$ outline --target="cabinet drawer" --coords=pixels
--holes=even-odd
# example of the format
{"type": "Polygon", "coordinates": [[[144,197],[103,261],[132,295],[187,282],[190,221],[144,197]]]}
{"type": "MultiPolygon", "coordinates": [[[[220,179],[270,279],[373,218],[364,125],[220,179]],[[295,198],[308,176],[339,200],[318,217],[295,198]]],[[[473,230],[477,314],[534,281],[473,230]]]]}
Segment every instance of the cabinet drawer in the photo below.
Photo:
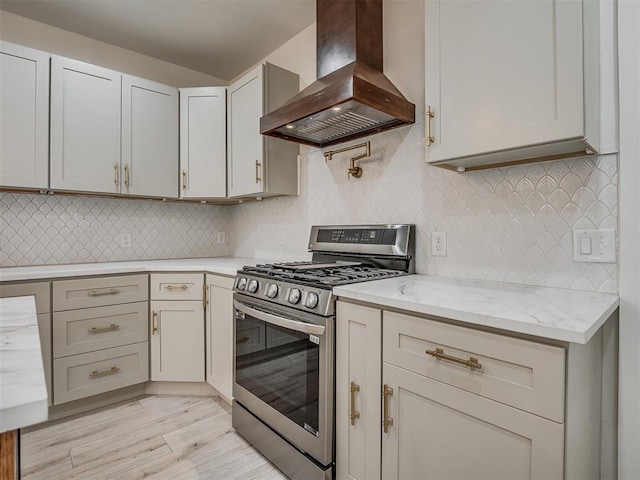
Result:
{"type": "Polygon", "coordinates": [[[560,422],[564,421],[565,349],[497,334],[484,332],[428,319],[384,311],[383,332],[383,361],[416,373],[523,410],[560,422]],[[446,359],[438,359],[425,351],[435,352],[439,348],[446,355],[467,361],[473,356],[481,367],[474,368],[446,359]]]}
{"type": "Polygon", "coordinates": [[[53,354],[55,358],[146,341],[148,337],[148,302],[138,302],[134,303],[53,313],[53,354]]]}
{"type": "Polygon", "coordinates": [[[61,358],[54,360],[54,397],[56,405],[67,402],[147,381],[149,377],[148,358],[148,342],[140,343],[61,358]]]}
{"type": "Polygon", "coordinates": [[[0,285],[0,298],[4,298],[20,296],[27,296],[34,295],[35,297],[36,310],[37,314],[47,313],[51,311],[50,294],[49,282],[39,282],[37,283],[5,284],[0,285]]]}
{"type": "Polygon", "coordinates": [[[204,293],[204,275],[187,273],[185,274],[178,273],[178,274],[171,273],[169,274],[151,274],[151,300],[202,300],[204,293]]]}
{"type": "Polygon", "coordinates": [[[60,311],[136,302],[148,301],[148,275],[134,275],[111,277],[99,277],[73,280],[53,281],[53,311],[60,311]]]}

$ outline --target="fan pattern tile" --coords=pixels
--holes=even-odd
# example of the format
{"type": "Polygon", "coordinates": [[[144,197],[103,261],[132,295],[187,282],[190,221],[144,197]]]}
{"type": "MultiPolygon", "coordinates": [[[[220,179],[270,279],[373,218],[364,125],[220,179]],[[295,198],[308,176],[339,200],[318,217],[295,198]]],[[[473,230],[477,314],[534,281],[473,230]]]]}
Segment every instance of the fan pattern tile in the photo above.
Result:
{"type": "Polygon", "coordinates": [[[416,271],[420,273],[605,292],[617,292],[617,265],[573,262],[572,230],[580,228],[617,228],[617,156],[588,157],[458,174],[424,164],[423,125],[416,125],[370,137],[373,157],[358,163],[365,169],[361,179],[347,179],[348,152],[337,156],[327,163],[319,149],[303,147],[301,159],[301,197],[276,199],[231,207],[232,248],[235,255],[287,260],[311,257],[306,249],[309,229],[313,224],[368,223],[415,223],[417,228],[416,247],[416,271]],[[447,257],[432,257],[430,253],[431,233],[435,230],[447,232],[447,257]],[[285,231],[286,245],[279,245],[279,230],[285,231]]]}
{"type": "Polygon", "coordinates": [[[348,152],[326,163],[320,150],[303,146],[301,158],[301,197],[277,198],[230,207],[137,200],[1,193],[0,198],[0,266],[51,264],[231,255],[286,260],[311,258],[307,250],[309,226],[316,224],[367,223],[416,223],[416,271],[420,273],[605,292],[617,292],[617,264],[578,263],[573,261],[572,229],[580,228],[617,228],[617,156],[588,157],[458,174],[424,164],[423,125],[418,124],[371,137],[373,157],[359,162],[365,171],[361,179],[347,178],[348,152]],[[431,233],[435,230],[447,232],[447,257],[430,256],[431,233]],[[132,233],[132,248],[119,248],[118,233],[132,233]],[[217,231],[227,232],[227,246],[215,243],[217,231]],[[280,231],[284,231],[286,245],[280,245],[280,231]]]}
{"type": "Polygon", "coordinates": [[[6,267],[11,266],[100,262],[151,259],[224,256],[230,254],[228,244],[216,244],[216,231],[228,231],[230,210],[219,206],[194,204],[166,203],[160,201],[94,198],[90,197],[0,193],[0,266],[6,267]],[[120,248],[119,233],[130,233],[132,240],[131,248],[120,248]]]}

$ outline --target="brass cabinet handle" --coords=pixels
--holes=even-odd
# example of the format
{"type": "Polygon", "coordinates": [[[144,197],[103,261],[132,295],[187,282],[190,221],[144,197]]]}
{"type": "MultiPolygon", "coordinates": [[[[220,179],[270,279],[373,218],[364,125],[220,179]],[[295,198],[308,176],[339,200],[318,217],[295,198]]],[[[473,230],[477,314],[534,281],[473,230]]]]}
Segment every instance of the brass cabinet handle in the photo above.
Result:
{"type": "Polygon", "coordinates": [[[107,370],[101,371],[95,371],[91,372],[89,376],[92,378],[96,378],[115,374],[119,372],[121,368],[114,366],[107,370]]]}
{"type": "Polygon", "coordinates": [[[354,426],[356,422],[356,419],[360,418],[360,412],[356,411],[355,396],[356,392],[360,392],[360,386],[353,381],[351,381],[350,388],[350,421],[352,426],[354,426]]]}
{"type": "Polygon", "coordinates": [[[431,133],[431,120],[434,116],[434,112],[431,109],[429,105],[426,106],[425,117],[426,139],[425,138],[426,146],[429,146],[436,141],[435,140],[431,133]]]}
{"type": "Polygon", "coordinates": [[[158,329],[156,323],[157,315],[158,317],[158,312],[154,311],[152,311],[152,336],[158,329]]]}
{"type": "Polygon", "coordinates": [[[383,427],[384,433],[388,433],[389,427],[393,425],[393,418],[389,417],[389,397],[393,395],[393,389],[386,384],[384,384],[383,389],[383,427]]]}
{"type": "Polygon", "coordinates": [[[120,293],[120,289],[112,288],[108,290],[93,290],[88,292],[88,295],[92,297],[102,296],[109,295],[115,295],[119,293],[120,293]]]}
{"type": "Polygon", "coordinates": [[[257,160],[255,160],[255,184],[260,183],[261,179],[260,174],[260,167],[263,165],[257,160]]]}
{"type": "Polygon", "coordinates": [[[124,181],[126,187],[129,187],[130,183],[129,166],[128,164],[125,164],[124,169],[125,178],[124,181]]]}
{"type": "Polygon", "coordinates": [[[186,179],[187,173],[184,169],[182,172],[182,186],[183,190],[186,190],[187,188],[186,179]]]}
{"type": "Polygon", "coordinates": [[[176,289],[187,290],[188,288],[188,286],[184,284],[180,286],[171,285],[167,285],[163,288],[170,290],[178,290],[176,289]]]}
{"type": "Polygon", "coordinates": [[[115,163],[114,166],[114,183],[117,187],[119,184],[119,168],[117,163],[115,163]]]}
{"type": "Polygon", "coordinates": [[[115,330],[119,328],[119,324],[117,324],[113,323],[108,326],[102,327],[93,327],[87,331],[91,334],[105,332],[108,331],[115,330]]]}
{"type": "Polygon", "coordinates": [[[442,348],[436,348],[436,351],[430,350],[425,350],[425,353],[434,357],[437,359],[441,359],[449,361],[466,366],[472,369],[480,369],[482,366],[475,357],[471,357],[467,360],[461,359],[445,354],[442,348]]]}
{"type": "Polygon", "coordinates": [[[205,284],[203,284],[203,308],[206,309],[209,302],[207,298],[207,285],[205,284]]]}
{"type": "Polygon", "coordinates": [[[250,337],[244,336],[240,339],[236,340],[236,344],[240,344],[245,343],[250,339],[250,337]]]}

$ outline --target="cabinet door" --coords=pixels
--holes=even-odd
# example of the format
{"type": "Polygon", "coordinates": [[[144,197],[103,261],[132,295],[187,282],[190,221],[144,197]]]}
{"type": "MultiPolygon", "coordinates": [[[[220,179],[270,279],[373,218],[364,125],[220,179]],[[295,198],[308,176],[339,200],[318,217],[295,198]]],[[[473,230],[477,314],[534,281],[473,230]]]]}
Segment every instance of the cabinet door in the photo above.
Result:
{"type": "Polygon", "coordinates": [[[228,104],[228,184],[230,197],[255,195],[263,192],[265,187],[263,152],[263,139],[260,133],[259,120],[263,113],[263,66],[261,65],[229,87],[228,104]]]}
{"type": "Polygon", "coordinates": [[[430,123],[434,143],[426,148],[428,163],[580,137],[584,136],[583,115],[582,10],[580,1],[535,0],[499,1],[461,1],[427,0],[425,5],[426,65],[426,102],[435,114],[430,123]]]}
{"type": "Polygon", "coordinates": [[[204,311],[202,301],[151,301],[151,308],[152,312],[150,344],[151,354],[151,381],[168,381],[203,382],[205,378],[204,373],[204,311]]]}
{"type": "Polygon", "coordinates": [[[230,277],[207,275],[208,302],[206,320],[206,349],[207,365],[206,380],[227,400],[232,400],[233,370],[233,324],[233,294],[232,290],[234,279],[230,277]]]}
{"type": "Polygon", "coordinates": [[[109,193],[120,193],[121,73],[92,65],[60,57],[53,56],[51,63],[51,117],[50,130],[51,188],[55,189],[109,193]]]}
{"type": "Polygon", "coordinates": [[[5,42],[0,42],[0,139],[0,185],[4,187],[33,188],[48,188],[48,136],[49,114],[49,54],[5,42]]]}
{"type": "Polygon", "coordinates": [[[394,421],[382,435],[382,477],[386,479],[466,479],[489,478],[496,479],[563,478],[563,462],[564,430],[563,425],[418,375],[383,362],[383,383],[392,389],[392,394],[387,397],[388,415],[394,421]]]}
{"type": "Polygon", "coordinates": [[[180,198],[213,198],[226,196],[226,88],[222,87],[180,88],[180,198]]]}
{"type": "Polygon", "coordinates": [[[122,84],[122,193],[154,197],[176,198],[178,194],[178,92],[176,88],[123,74],[122,84]]]}
{"type": "Polygon", "coordinates": [[[380,442],[381,398],[381,310],[339,302],[337,306],[336,337],[336,467],[338,479],[368,480],[380,478],[380,464],[381,446],[380,442]]]}

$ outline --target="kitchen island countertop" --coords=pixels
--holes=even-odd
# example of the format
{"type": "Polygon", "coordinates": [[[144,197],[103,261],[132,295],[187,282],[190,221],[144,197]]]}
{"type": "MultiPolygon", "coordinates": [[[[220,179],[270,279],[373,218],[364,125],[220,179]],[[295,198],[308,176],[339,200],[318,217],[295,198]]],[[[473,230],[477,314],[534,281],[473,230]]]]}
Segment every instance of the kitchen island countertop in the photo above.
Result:
{"type": "Polygon", "coordinates": [[[48,416],[48,399],[41,350],[34,296],[0,298],[0,433],[20,428],[47,420],[48,416]]]}
{"type": "Polygon", "coordinates": [[[31,266],[24,266],[0,268],[0,282],[32,280],[55,278],[132,273],[141,272],[207,272],[229,276],[235,276],[237,271],[246,265],[253,265],[269,262],[266,260],[237,257],[212,257],[208,258],[198,258],[159,260],[148,260],[117,262],[31,266]]]}
{"type": "Polygon", "coordinates": [[[617,308],[620,300],[617,295],[548,287],[524,285],[482,280],[458,279],[425,275],[410,275],[395,278],[336,287],[333,292],[338,296],[378,305],[437,317],[555,340],[582,344],[586,344],[617,308]]]}

